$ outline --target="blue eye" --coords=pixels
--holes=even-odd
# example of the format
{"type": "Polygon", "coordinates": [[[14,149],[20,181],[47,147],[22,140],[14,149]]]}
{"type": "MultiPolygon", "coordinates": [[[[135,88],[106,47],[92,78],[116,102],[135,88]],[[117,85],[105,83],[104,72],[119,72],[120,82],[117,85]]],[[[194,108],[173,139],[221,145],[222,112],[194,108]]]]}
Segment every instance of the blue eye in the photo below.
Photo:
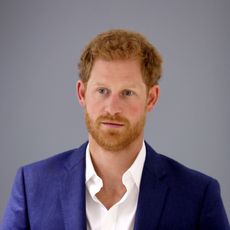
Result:
{"type": "Polygon", "coordinates": [[[109,90],[105,88],[100,88],[96,90],[100,93],[98,94],[107,95],[109,92],[109,90]]]}
{"type": "Polygon", "coordinates": [[[133,91],[129,90],[123,90],[122,95],[124,96],[128,96],[128,97],[133,95],[135,93],[133,91]]]}

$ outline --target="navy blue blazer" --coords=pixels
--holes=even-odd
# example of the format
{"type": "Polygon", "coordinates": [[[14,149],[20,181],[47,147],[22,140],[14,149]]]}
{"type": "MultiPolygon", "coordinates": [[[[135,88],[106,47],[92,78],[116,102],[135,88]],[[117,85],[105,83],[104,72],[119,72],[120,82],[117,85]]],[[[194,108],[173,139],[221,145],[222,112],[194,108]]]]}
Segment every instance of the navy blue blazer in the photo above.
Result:
{"type": "MultiPolygon", "coordinates": [[[[197,229],[214,230],[229,230],[229,225],[220,194],[218,182],[214,179],[193,170],[189,169],[173,160],[157,153],[146,143],[147,149],[141,182],[137,208],[135,219],[135,230],[192,230],[197,229]]],[[[87,142],[80,147],[80,148],[63,153],[42,161],[23,167],[18,171],[9,201],[2,222],[2,230],[8,230],[30,229],[35,230],[86,230],[85,184],[85,153],[87,142]]]]}

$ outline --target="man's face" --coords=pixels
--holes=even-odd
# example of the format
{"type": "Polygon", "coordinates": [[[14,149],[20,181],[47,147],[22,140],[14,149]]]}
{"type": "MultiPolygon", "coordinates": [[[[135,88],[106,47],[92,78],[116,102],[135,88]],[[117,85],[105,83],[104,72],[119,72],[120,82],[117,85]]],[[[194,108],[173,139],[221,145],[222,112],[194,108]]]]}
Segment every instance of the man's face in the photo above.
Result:
{"type": "MultiPolygon", "coordinates": [[[[123,149],[129,145],[138,138],[143,139],[144,129],[146,114],[153,107],[152,88],[147,94],[147,88],[142,78],[140,66],[139,62],[136,60],[120,60],[106,61],[101,59],[97,59],[94,64],[86,87],[80,80],[78,83],[78,94],[80,102],[85,108],[85,117],[89,135],[103,148],[110,151],[118,151],[123,149]]],[[[155,102],[157,97],[155,96],[155,102]]]]}

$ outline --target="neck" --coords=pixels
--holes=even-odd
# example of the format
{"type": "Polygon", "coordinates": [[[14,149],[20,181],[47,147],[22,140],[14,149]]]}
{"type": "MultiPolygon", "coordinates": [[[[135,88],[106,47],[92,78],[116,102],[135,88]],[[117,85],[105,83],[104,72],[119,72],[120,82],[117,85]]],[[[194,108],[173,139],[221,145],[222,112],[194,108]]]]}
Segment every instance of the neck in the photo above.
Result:
{"type": "Polygon", "coordinates": [[[141,149],[143,142],[143,135],[141,135],[134,141],[128,146],[126,148],[119,151],[109,151],[104,149],[96,143],[96,142],[89,134],[89,147],[92,160],[96,173],[102,178],[103,182],[108,181],[114,182],[116,181],[120,181],[121,183],[122,176],[124,173],[132,164],[135,160],[138,154],[141,149]]]}

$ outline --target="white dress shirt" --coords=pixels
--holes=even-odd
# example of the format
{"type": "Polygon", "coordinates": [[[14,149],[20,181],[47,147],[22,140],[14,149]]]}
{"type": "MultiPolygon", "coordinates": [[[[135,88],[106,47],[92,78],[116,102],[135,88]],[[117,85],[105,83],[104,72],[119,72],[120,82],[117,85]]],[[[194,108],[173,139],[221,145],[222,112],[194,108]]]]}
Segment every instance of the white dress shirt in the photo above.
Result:
{"type": "Polygon", "coordinates": [[[122,179],[123,184],[126,188],[126,192],[121,199],[108,210],[105,207],[97,198],[96,195],[100,190],[103,186],[103,182],[99,176],[96,173],[91,160],[89,148],[88,144],[86,151],[86,204],[87,226],[87,230],[132,230],[134,227],[134,223],[139,191],[140,183],[146,154],[146,150],[144,141],[142,147],[137,157],[129,169],[123,174],[122,179]]]}

